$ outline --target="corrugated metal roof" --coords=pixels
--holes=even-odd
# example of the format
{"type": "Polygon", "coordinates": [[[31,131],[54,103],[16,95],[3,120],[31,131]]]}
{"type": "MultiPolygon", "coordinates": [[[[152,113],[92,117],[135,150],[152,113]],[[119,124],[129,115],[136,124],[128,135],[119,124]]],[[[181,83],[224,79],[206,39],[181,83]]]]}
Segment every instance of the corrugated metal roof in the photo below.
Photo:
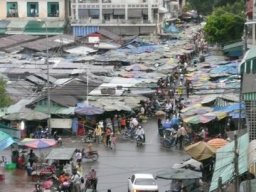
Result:
{"type": "MultiPolygon", "coordinates": [[[[215,167],[211,183],[210,190],[208,191],[213,191],[217,189],[218,185],[219,177],[223,178],[222,179],[222,183],[224,184],[232,180],[234,176],[234,147],[235,142],[233,141],[224,146],[224,147],[218,149],[216,153],[216,160],[215,167]]],[[[248,133],[245,134],[238,138],[238,144],[239,160],[238,165],[239,163],[239,176],[247,171],[248,171],[247,148],[248,150],[249,140],[248,133]]]]}
{"type": "Polygon", "coordinates": [[[0,48],[5,48],[18,45],[19,44],[30,41],[40,38],[38,36],[34,36],[19,34],[17,35],[13,35],[1,38],[0,39],[0,48]]]}
{"type": "Polygon", "coordinates": [[[28,75],[30,76],[26,76],[26,80],[27,80],[37,85],[45,85],[46,83],[46,82],[33,75],[28,75]]]}
{"type": "Polygon", "coordinates": [[[109,31],[102,28],[99,28],[101,29],[97,32],[99,33],[106,37],[111,39],[115,41],[120,41],[121,39],[122,38],[118,35],[109,31]]]}
{"type": "Polygon", "coordinates": [[[22,45],[23,47],[37,51],[46,51],[47,49],[51,49],[61,47],[61,46],[71,44],[75,42],[75,40],[73,36],[69,35],[57,35],[59,36],[55,36],[42,39],[37,40],[32,42],[26,43],[22,45]]]}

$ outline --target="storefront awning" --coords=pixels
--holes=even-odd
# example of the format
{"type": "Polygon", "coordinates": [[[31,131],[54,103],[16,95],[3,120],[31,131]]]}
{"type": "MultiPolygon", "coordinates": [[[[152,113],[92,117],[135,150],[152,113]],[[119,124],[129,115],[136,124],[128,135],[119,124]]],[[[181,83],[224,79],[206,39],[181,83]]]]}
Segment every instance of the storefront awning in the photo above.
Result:
{"type": "Polygon", "coordinates": [[[0,34],[5,34],[5,33],[7,29],[7,27],[10,22],[11,21],[5,20],[0,20],[0,34]]]}
{"type": "Polygon", "coordinates": [[[143,9],[142,11],[143,15],[148,15],[148,9],[143,9]]]}
{"type": "Polygon", "coordinates": [[[125,9],[114,9],[114,15],[125,15],[125,9]]]}
{"type": "Polygon", "coordinates": [[[112,14],[113,13],[113,9],[103,9],[102,12],[102,14],[112,14]]]}
{"type": "Polygon", "coordinates": [[[99,9],[89,9],[89,16],[99,16],[99,9]]]}
{"type": "Polygon", "coordinates": [[[142,16],[142,10],[140,9],[129,9],[128,12],[128,17],[133,18],[141,18],[142,16]]]}
{"type": "Polygon", "coordinates": [[[7,27],[6,34],[23,34],[24,29],[28,22],[28,20],[11,20],[7,27]]]}
{"type": "Polygon", "coordinates": [[[63,21],[42,21],[30,20],[25,27],[24,32],[24,34],[38,34],[36,35],[45,34],[54,35],[63,34],[64,32],[65,22],[63,21]]]}
{"type": "Polygon", "coordinates": [[[255,75],[256,71],[256,48],[251,48],[251,49],[247,51],[243,58],[243,59],[240,64],[239,66],[240,74],[249,73],[254,73],[255,75]]]}

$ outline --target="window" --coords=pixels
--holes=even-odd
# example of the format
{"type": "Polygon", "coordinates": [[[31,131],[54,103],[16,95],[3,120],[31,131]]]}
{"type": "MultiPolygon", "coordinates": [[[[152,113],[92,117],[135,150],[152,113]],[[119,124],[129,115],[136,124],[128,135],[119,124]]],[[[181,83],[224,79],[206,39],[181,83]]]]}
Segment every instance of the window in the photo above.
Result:
{"type": "Polygon", "coordinates": [[[27,5],[27,16],[30,17],[38,17],[39,13],[38,4],[38,2],[28,2],[27,5]]]}
{"type": "Polygon", "coordinates": [[[59,17],[59,3],[57,2],[48,2],[47,6],[48,16],[49,17],[59,17]]]}
{"type": "Polygon", "coordinates": [[[111,17],[111,14],[104,14],[103,16],[105,21],[109,21],[111,17]]]}
{"type": "Polygon", "coordinates": [[[125,19],[125,16],[123,15],[115,15],[114,14],[113,19],[125,19]]]}
{"type": "Polygon", "coordinates": [[[7,17],[18,17],[18,6],[17,2],[7,2],[7,17]]]}

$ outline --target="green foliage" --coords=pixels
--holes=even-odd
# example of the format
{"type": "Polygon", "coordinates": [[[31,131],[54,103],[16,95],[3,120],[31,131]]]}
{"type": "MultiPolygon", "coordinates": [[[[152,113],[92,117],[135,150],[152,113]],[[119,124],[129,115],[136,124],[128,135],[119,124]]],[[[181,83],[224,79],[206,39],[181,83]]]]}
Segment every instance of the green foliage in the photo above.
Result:
{"type": "Polygon", "coordinates": [[[6,81],[2,78],[0,78],[0,108],[9,106],[11,104],[11,100],[9,96],[10,95],[7,95],[6,91],[5,87],[6,89],[6,81]]]}
{"type": "Polygon", "coordinates": [[[213,43],[217,43],[221,44],[234,41],[234,40],[241,39],[241,38],[243,31],[245,19],[241,14],[236,13],[238,14],[232,13],[233,12],[227,10],[232,10],[234,8],[230,6],[228,9],[224,8],[226,7],[217,8],[207,19],[207,23],[204,28],[204,30],[206,34],[206,38],[208,42],[213,43]]]}
{"type": "Polygon", "coordinates": [[[198,13],[199,14],[203,15],[207,15],[212,12],[213,8],[213,4],[212,0],[189,0],[188,3],[192,9],[196,10],[198,13]]]}
{"type": "Polygon", "coordinates": [[[245,9],[245,5],[244,0],[188,0],[187,4],[187,8],[188,7],[197,11],[198,11],[198,13],[205,16],[210,14],[217,8],[222,7],[226,7],[226,11],[234,13],[241,14],[245,9]]]}

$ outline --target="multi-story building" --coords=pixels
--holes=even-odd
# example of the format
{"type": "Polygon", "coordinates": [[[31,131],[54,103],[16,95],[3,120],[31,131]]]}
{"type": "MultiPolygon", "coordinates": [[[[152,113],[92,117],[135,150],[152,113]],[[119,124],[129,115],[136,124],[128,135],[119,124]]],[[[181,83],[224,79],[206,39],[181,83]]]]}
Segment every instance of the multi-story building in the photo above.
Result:
{"type": "Polygon", "coordinates": [[[51,33],[64,33],[64,26],[65,20],[67,16],[68,10],[67,4],[65,0],[32,0],[1,0],[0,3],[1,10],[0,13],[0,30],[2,33],[13,34],[21,33],[30,34],[38,34],[46,32],[51,33]]]}
{"type": "Polygon", "coordinates": [[[256,47],[256,0],[247,0],[246,3],[246,8],[247,22],[245,23],[246,27],[245,39],[247,46],[246,48],[251,48],[256,47]]]}
{"type": "MultiPolygon", "coordinates": [[[[105,29],[120,35],[147,35],[153,33],[160,33],[161,31],[162,22],[166,16],[170,11],[179,11],[179,1],[161,0],[71,0],[71,25],[73,32],[74,36],[84,36],[92,32],[96,32],[101,28],[105,29]]],[[[178,15],[178,13],[172,13],[169,17],[178,15]]]]}
{"type": "Polygon", "coordinates": [[[17,34],[21,33],[26,34],[45,34],[46,32],[50,34],[64,33],[64,25],[65,21],[70,21],[71,26],[74,36],[84,36],[97,31],[101,28],[105,29],[120,35],[147,35],[153,33],[161,33],[163,21],[178,16],[184,1],[180,0],[31,0],[1,0],[0,5],[1,9],[0,14],[0,34],[17,34]]]}

